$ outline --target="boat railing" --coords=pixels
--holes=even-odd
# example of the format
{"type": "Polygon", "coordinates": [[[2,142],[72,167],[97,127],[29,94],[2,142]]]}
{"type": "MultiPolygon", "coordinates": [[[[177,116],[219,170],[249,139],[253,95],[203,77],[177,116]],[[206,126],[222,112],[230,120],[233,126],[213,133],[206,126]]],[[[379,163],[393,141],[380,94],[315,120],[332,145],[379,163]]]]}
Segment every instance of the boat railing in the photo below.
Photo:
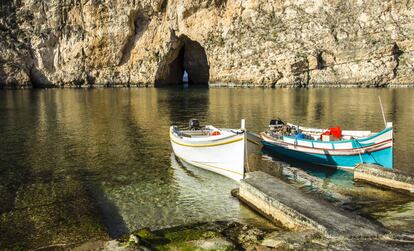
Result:
{"type": "Polygon", "coordinates": [[[269,131],[268,130],[267,134],[272,137],[272,138],[281,140],[283,139],[283,135],[275,132],[269,131]]]}
{"type": "Polygon", "coordinates": [[[196,130],[182,130],[175,126],[173,128],[173,133],[180,137],[187,137],[192,138],[190,137],[195,137],[200,136],[198,137],[204,136],[208,136],[211,131],[210,129],[202,128],[204,129],[196,130]]]}

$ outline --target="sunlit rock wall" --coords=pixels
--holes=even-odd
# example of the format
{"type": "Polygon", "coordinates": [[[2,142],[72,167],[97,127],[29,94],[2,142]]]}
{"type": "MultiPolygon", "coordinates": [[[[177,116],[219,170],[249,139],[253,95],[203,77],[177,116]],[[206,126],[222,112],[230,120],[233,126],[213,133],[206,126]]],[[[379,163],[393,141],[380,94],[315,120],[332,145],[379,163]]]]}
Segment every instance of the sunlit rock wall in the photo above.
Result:
{"type": "MultiPolygon", "coordinates": [[[[48,0],[2,0],[0,6],[0,87],[64,86],[151,86],[158,82],[165,84],[171,69],[181,69],[182,67],[170,65],[182,60],[176,60],[183,45],[182,36],[200,44],[206,55],[193,55],[185,58],[208,58],[209,84],[214,85],[300,86],[326,85],[331,86],[376,86],[411,85],[414,81],[414,1],[404,0],[371,1],[363,0],[342,1],[336,0],[185,0],[48,0]]],[[[180,62],[186,66],[192,62],[180,62]]]]}

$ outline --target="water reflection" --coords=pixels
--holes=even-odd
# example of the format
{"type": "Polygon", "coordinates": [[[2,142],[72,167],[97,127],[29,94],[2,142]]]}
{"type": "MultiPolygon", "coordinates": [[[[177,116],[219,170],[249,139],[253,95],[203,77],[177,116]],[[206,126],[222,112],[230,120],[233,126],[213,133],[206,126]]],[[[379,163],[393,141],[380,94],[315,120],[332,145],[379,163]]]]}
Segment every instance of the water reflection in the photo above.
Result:
{"type": "Polygon", "coordinates": [[[410,129],[414,124],[414,106],[412,102],[414,95],[414,89],[330,89],[210,89],[209,94],[209,110],[208,119],[218,124],[231,127],[237,125],[241,117],[247,118],[248,129],[255,131],[264,131],[270,119],[279,117],[286,121],[307,126],[325,128],[337,125],[347,129],[381,131],[384,125],[377,96],[381,96],[384,106],[385,114],[388,120],[393,120],[395,129],[395,165],[397,169],[408,172],[412,171],[409,154],[413,152],[411,147],[414,143],[414,135],[410,134],[410,129]]]}
{"type": "MultiPolygon", "coordinates": [[[[181,223],[190,223],[200,221],[214,221],[218,220],[241,221],[247,223],[258,224],[258,218],[252,211],[239,204],[236,198],[232,197],[231,190],[238,187],[238,184],[233,180],[206,170],[198,168],[186,163],[178,161],[172,153],[171,156],[171,166],[174,170],[176,183],[175,186],[179,193],[177,204],[185,211],[181,216],[176,219],[181,223]]],[[[273,227],[270,223],[263,219],[260,219],[260,225],[264,227],[273,227]]]]}
{"type": "MultiPolygon", "coordinates": [[[[172,122],[185,126],[190,118],[199,118],[202,122],[224,127],[239,127],[241,118],[246,118],[248,129],[258,132],[264,130],[271,118],[279,117],[290,122],[317,127],[341,126],[345,128],[377,131],[382,129],[383,123],[378,102],[378,94],[382,98],[387,118],[392,119],[396,130],[395,152],[396,168],[406,172],[412,172],[414,136],[410,130],[414,125],[413,89],[201,89],[119,89],[0,91],[0,201],[0,249],[10,236],[15,236],[21,242],[32,242],[34,246],[52,243],[56,240],[75,241],[105,235],[105,227],[112,236],[117,236],[130,230],[145,227],[157,228],[184,223],[220,219],[230,219],[263,225],[263,220],[238,203],[228,192],[235,184],[225,178],[198,169],[183,167],[172,157],[167,130],[172,122]],[[21,205],[28,205],[39,210],[21,209],[21,205]],[[63,197],[58,195],[58,189],[66,189],[63,197]],[[74,211],[64,209],[71,204],[74,211]],[[58,215],[63,212],[64,220],[58,215]],[[48,221],[46,215],[53,215],[48,221]]],[[[303,169],[321,179],[327,184],[335,184],[340,192],[353,198],[353,208],[359,207],[360,212],[380,217],[387,214],[395,215],[395,205],[407,205],[407,200],[393,193],[362,185],[355,186],[348,174],[330,169],[320,169],[310,166],[302,166],[303,169]]],[[[263,161],[259,155],[255,168],[282,175],[274,161],[263,161]]]]}
{"type": "Polygon", "coordinates": [[[158,98],[158,104],[169,118],[171,124],[183,125],[187,125],[189,120],[192,118],[197,118],[201,121],[205,123],[209,122],[207,116],[209,108],[209,94],[210,92],[208,88],[198,87],[197,88],[185,89],[165,89],[159,89],[158,91],[160,94],[158,98]]]}

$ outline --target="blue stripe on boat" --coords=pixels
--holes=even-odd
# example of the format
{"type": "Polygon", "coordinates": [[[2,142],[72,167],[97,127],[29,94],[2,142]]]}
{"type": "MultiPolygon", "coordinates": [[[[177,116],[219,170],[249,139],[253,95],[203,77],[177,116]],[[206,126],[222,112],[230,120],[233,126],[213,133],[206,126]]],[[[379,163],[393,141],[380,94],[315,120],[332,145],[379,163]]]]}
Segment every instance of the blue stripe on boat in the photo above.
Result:
{"type": "Polygon", "coordinates": [[[329,155],[319,154],[307,153],[300,151],[293,150],[274,144],[268,142],[263,140],[262,143],[265,147],[276,153],[292,158],[302,160],[300,161],[310,162],[319,165],[336,166],[348,168],[354,168],[357,164],[361,163],[361,158],[364,163],[368,163],[377,164],[389,169],[393,169],[392,150],[392,146],[378,151],[361,154],[351,155],[329,155]]]}

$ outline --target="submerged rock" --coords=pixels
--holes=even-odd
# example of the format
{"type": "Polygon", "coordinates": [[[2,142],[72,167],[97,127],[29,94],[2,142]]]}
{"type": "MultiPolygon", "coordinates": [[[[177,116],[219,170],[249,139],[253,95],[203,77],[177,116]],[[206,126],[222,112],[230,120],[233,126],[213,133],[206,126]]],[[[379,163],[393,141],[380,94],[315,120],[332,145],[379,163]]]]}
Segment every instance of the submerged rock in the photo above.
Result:
{"type": "MultiPolygon", "coordinates": [[[[250,248],[250,246],[258,244],[264,235],[275,230],[267,229],[259,229],[255,227],[234,222],[213,222],[211,223],[201,223],[164,229],[152,231],[148,229],[142,229],[134,232],[132,235],[139,239],[138,244],[131,238],[126,237],[117,241],[116,247],[124,247],[145,249],[168,250],[233,250],[250,248]]],[[[111,247],[116,248],[112,242],[111,247]]]]}
{"type": "Polygon", "coordinates": [[[255,227],[234,222],[213,222],[211,223],[202,223],[151,231],[148,229],[144,229],[134,232],[133,235],[139,238],[139,245],[136,245],[134,241],[130,241],[128,236],[120,239],[107,242],[103,245],[105,250],[276,250],[368,250],[372,250],[376,248],[380,248],[388,250],[412,250],[414,247],[414,237],[409,235],[388,235],[365,237],[346,237],[342,236],[332,237],[325,236],[319,232],[311,230],[293,231],[295,232],[278,229],[260,229],[255,227]]]}
{"type": "Polygon", "coordinates": [[[302,246],[307,242],[309,242],[312,240],[321,239],[322,237],[320,233],[316,231],[310,231],[309,230],[302,232],[273,232],[265,236],[261,244],[261,245],[272,248],[276,248],[289,249],[298,248],[302,246]]]}
{"type": "MultiPolygon", "coordinates": [[[[109,240],[109,236],[99,216],[97,206],[91,198],[89,187],[76,174],[71,177],[66,177],[62,179],[57,178],[49,180],[50,176],[46,176],[35,175],[32,169],[32,175],[27,183],[23,185],[16,191],[16,195],[7,211],[0,211],[0,250],[34,250],[57,249],[89,240],[90,246],[98,246],[105,241],[109,240]]],[[[10,201],[2,200],[3,205],[7,205],[10,201]]],[[[7,181],[4,176],[0,181],[7,181]]]]}
{"type": "Polygon", "coordinates": [[[170,244],[165,246],[165,249],[172,250],[235,250],[235,245],[229,241],[223,238],[220,238],[216,237],[216,238],[197,240],[191,241],[187,241],[175,243],[170,244]]]}
{"type": "Polygon", "coordinates": [[[132,234],[131,233],[129,240],[129,242],[132,242],[136,244],[139,244],[139,238],[136,236],[132,234]]]}

